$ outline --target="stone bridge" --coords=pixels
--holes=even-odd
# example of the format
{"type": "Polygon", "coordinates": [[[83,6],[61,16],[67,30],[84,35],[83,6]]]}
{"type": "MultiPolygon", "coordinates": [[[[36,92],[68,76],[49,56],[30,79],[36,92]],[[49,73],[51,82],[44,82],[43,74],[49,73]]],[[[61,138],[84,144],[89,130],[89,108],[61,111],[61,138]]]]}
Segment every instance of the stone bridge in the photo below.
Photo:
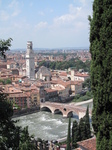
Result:
{"type": "MultiPolygon", "coordinates": [[[[51,113],[55,114],[59,112],[61,112],[63,116],[64,117],[68,117],[72,115],[74,112],[77,116],[78,114],[79,119],[83,117],[84,116],[86,112],[86,108],[84,108],[80,106],[76,106],[76,105],[72,103],[68,104],[60,103],[44,102],[46,103],[42,103],[41,102],[40,107],[41,112],[43,110],[47,110],[48,108],[51,112],[51,113]]],[[[91,112],[90,110],[89,115],[91,118],[91,112]]]]}

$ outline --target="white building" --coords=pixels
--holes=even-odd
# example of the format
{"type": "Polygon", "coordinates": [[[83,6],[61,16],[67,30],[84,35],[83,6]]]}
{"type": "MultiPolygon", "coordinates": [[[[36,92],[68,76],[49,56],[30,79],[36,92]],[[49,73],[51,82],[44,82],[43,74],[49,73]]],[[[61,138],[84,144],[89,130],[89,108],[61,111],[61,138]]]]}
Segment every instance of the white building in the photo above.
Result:
{"type": "Polygon", "coordinates": [[[81,72],[76,72],[73,70],[71,70],[70,74],[69,74],[66,76],[71,78],[71,81],[83,81],[83,83],[86,79],[90,78],[90,75],[84,72],[80,73],[81,72]]]}
{"type": "Polygon", "coordinates": [[[26,76],[31,79],[35,79],[35,71],[34,68],[35,70],[34,59],[34,53],[32,47],[32,42],[30,41],[28,41],[27,44],[26,58],[26,76]]]}

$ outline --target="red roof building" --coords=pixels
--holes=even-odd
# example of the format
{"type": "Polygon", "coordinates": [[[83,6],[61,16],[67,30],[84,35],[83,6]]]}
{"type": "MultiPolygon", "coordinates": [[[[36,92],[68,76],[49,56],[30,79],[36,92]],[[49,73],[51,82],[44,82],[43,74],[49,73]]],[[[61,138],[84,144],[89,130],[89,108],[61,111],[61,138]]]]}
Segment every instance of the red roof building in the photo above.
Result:
{"type": "Polygon", "coordinates": [[[78,146],[79,146],[80,150],[96,150],[96,138],[94,137],[95,138],[91,138],[83,141],[77,142],[78,146]]]}

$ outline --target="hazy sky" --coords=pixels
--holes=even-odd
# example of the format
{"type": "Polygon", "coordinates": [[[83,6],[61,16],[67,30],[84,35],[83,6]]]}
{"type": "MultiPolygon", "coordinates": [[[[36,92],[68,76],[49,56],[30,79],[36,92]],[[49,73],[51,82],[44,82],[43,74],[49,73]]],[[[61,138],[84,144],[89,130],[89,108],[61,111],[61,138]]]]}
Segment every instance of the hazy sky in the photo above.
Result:
{"type": "Polygon", "coordinates": [[[89,47],[89,26],[88,15],[92,15],[92,8],[93,0],[0,0],[0,39],[8,39],[10,36],[13,40],[11,49],[20,48],[26,48],[26,44],[28,40],[33,42],[33,47],[40,48],[49,48],[70,47],[89,47]]]}

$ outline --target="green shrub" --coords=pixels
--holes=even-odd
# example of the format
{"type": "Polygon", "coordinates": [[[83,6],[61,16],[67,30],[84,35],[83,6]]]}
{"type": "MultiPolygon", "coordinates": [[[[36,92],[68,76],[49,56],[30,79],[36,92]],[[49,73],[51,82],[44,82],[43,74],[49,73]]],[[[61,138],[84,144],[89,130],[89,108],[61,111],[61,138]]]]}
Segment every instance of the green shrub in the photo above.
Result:
{"type": "Polygon", "coordinates": [[[91,92],[87,91],[86,95],[83,96],[78,94],[75,96],[72,102],[79,102],[88,100],[92,98],[93,98],[92,92],[90,91],[91,92]]]}

